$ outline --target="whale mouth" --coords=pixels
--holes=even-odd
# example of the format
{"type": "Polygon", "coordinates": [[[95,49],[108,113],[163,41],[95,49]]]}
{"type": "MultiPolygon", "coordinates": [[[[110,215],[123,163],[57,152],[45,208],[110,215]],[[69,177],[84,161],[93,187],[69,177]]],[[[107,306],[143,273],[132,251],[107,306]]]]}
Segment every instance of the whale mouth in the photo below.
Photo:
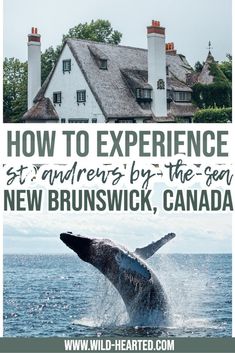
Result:
{"type": "Polygon", "coordinates": [[[66,245],[76,253],[83,261],[87,261],[87,260],[89,257],[90,252],[90,248],[92,241],[93,240],[87,237],[84,237],[80,235],[75,235],[71,232],[65,232],[67,233],[62,233],[60,234],[60,238],[65,244],[66,245]]]}

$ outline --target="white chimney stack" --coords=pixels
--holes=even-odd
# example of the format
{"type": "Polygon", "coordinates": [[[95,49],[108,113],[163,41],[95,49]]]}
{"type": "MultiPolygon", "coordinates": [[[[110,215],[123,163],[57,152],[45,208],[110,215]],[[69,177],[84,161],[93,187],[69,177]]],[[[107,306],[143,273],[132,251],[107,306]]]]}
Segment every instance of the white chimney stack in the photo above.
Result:
{"type": "Polygon", "coordinates": [[[148,49],[148,83],[153,87],[152,94],[152,104],[151,106],[153,114],[157,117],[167,117],[167,108],[166,85],[166,58],[165,35],[165,28],[161,27],[159,21],[153,21],[151,26],[147,27],[148,49]]]}
{"type": "Polygon", "coordinates": [[[30,109],[33,105],[33,101],[36,95],[41,87],[41,37],[37,30],[38,29],[33,27],[32,29],[32,33],[28,35],[28,109],[30,109]]]}

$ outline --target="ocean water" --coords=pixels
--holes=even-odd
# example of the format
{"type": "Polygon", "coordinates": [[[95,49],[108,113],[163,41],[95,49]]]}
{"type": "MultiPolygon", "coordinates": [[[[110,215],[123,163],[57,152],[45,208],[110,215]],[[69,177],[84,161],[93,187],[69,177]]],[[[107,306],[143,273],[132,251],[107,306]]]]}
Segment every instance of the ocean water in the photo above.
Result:
{"type": "Polygon", "coordinates": [[[219,337],[232,336],[232,280],[231,276],[232,258],[230,254],[202,255],[189,255],[179,254],[171,255],[155,254],[148,262],[157,275],[167,294],[170,305],[171,316],[168,327],[132,327],[128,320],[124,305],[118,293],[106,279],[92,266],[83,262],[75,255],[5,255],[4,260],[4,336],[41,337],[55,336],[62,337],[95,336],[129,336],[194,337],[219,337]]]}

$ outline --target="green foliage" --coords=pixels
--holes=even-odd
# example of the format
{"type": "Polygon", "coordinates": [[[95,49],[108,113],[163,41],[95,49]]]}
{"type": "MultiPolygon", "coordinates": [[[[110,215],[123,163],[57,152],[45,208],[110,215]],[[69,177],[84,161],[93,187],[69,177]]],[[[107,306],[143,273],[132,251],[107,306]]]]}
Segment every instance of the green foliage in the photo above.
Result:
{"type": "Polygon", "coordinates": [[[23,114],[27,109],[27,63],[21,63],[18,59],[12,58],[5,58],[3,65],[3,116],[4,122],[19,122],[23,114]]]}
{"type": "Polygon", "coordinates": [[[194,68],[196,72],[200,73],[202,71],[203,65],[203,64],[199,62],[201,61],[197,61],[195,64],[194,68]]]}
{"type": "Polygon", "coordinates": [[[215,62],[214,63],[210,63],[209,67],[210,73],[210,75],[214,76],[214,83],[220,83],[225,82],[227,83],[228,81],[225,75],[222,70],[221,70],[219,65],[215,62]]]}
{"type": "Polygon", "coordinates": [[[68,38],[87,39],[93,41],[109,43],[114,44],[119,44],[121,40],[122,36],[122,34],[116,30],[113,30],[111,23],[107,20],[97,19],[99,20],[94,21],[93,19],[90,23],[78,24],[77,26],[70,28],[67,34],[63,36],[63,42],[68,38]]]}
{"type": "Polygon", "coordinates": [[[200,108],[219,107],[231,107],[232,103],[232,88],[231,84],[222,70],[219,64],[214,62],[209,64],[210,75],[214,76],[213,83],[209,84],[196,83],[193,87],[192,101],[200,108]]]}
{"type": "Polygon", "coordinates": [[[227,59],[227,60],[220,63],[219,66],[221,70],[229,81],[232,82],[232,56],[229,54],[226,55],[227,59]]]}
{"type": "Polygon", "coordinates": [[[43,54],[42,52],[41,59],[41,82],[43,83],[49,74],[56,62],[60,54],[60,53],[62,46],[58,46],[54,49],[51,45],[48,49],[47,48],[43,54]]]}
{"type": "Polygon", "coordinates": [[[193,120],[194,123],[225,123],[232,122],[232,108],[213,108],[215,109],[209,108],[211,109],[206,109],[198,110],[195,114],[193,120]]]}
{"type": "Polygon", "coordinates": [[[208,84],[208,85],[198,83],[193,86],[192,100],[199,108],[220,107],[231,107],[232,103],[232,92],[231,85],[227,82],[219,82],[217,83],[208,84]]]}

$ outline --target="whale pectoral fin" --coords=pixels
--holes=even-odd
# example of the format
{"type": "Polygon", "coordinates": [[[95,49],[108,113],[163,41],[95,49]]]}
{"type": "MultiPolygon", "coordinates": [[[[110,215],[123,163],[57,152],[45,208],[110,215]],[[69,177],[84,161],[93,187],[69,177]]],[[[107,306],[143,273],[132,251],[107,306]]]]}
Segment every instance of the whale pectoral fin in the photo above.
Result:
{"type": "Polygon", "coordinates": [[[176,236],[176,234],[174,233],[169,233],[163,237],[159,240],[148,245],[142,248],[137,248],[134,253],[140,257],[145,260],[149,258],[165,244],[176,236]]]}
{"type": "Polygon", "coordinates": [[[115,257],[120,270],[122,270],[129,274],[130,274],[135,277],[136,276],[138,276],[145,279],[145,280],[149,280],[151,276],[150,272],[146,266],[146,265],[129,253],[129,254],[120,253],[115,256],[115,257]]]}

